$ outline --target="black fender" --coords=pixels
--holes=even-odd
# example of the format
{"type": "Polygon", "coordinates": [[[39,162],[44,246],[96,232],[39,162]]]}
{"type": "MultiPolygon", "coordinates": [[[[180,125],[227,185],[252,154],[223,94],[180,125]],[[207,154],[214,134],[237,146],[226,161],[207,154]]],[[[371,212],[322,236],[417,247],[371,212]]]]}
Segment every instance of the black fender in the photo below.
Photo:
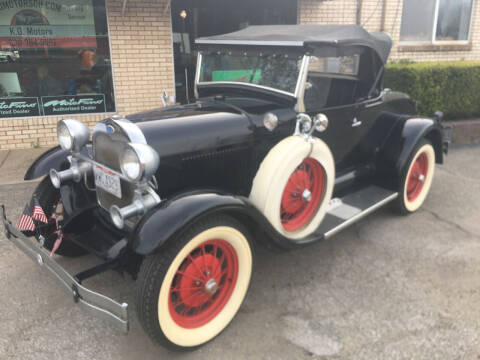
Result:
{"type": "Polygon", "coordinates": [[[244,224],[254,234],[256,239],[261,241],[269,247],[279,249],[290,249],[317,241],[319,237],[312,237],[299,242],[293,242],[278,233],[260,211],[252,205],[246,197],[213,192],[193,192],[179,195],[169,200],[162,202],[146,214],[135,227],[130,236],[130,243],[133,250],[140,255],[147,255],[158,251],[169,239],[173,239],[184,229],[189,225],[202,217],[220,213],[230,215],[244,224]]]}
{"type": "Polygon", "coordinates": [[[389,135],[382,144],[376,159],[376,164],[378,181],[381,185],[386,186],[394,190],[398,188],[399,182],[411,155],[415,147],[421,139],[425,138],[431,141],[433,147],[434,147],[437,163],[442,164],[444,160],[443,145],[443,129],[437,120],[423,117],[413,117],[399,116],[389,135]]]}
{"type": "Polygon", "coordinates": [[[58,146],[48,150],[36,159],[32,165],[28,169],[24,177],[24,180],[32,180],[43,176],[49,173],[50,169],[62,170],[62,166],[67,160],[67,156],[70,154],[62,149],[58,146]]]}

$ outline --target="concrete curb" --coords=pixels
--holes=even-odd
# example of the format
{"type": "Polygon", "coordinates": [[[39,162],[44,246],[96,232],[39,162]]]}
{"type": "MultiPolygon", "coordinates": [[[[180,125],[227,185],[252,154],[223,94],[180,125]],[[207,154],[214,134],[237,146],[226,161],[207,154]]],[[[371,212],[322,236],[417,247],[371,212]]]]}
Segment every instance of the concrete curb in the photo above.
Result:
{"type": "Polygon", "coordinates": [[[448,121],[444,121],[444,125],[451,126],[453,127],[452,136],[452,143],[457,144],[473,144],[480,143],[480,119],[472,119],[468,120],[448,121]]]}

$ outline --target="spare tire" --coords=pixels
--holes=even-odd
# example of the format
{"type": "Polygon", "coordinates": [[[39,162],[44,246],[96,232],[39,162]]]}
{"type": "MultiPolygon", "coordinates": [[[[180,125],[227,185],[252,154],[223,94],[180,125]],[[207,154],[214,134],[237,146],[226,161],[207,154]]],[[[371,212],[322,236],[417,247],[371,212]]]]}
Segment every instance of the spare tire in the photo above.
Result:
{"type": "Polygon", "coordinates": [[[283,140],[273,147],[262,162],[254,180],[249,199],[265,216],[279,233],[292,240],[297,240],[307,237],[317,230],[326,213],[328,205],[332,195],[335,177],[335,165],[333,157],[329,148],[322,140],[315,138],[309,141],[297,136],[292,136],[283,140]]]}

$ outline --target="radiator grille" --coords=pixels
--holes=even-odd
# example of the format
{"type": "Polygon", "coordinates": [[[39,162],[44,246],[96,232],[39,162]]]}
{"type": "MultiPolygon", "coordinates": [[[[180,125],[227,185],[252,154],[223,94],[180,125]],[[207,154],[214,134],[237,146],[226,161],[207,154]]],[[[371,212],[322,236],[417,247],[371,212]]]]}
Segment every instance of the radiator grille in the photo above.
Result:
{"type": "MultiPolygon", "coordinates": [[[[94,157],[95,161],[105,166],[121,173],[119,157],[122,152],[125,145],[129,140],[120,129],[116,129],[113,134],[109,134],[100,132],[95,135],[93,140],[94,152],[94,157]]],[[[113,205],[123,207],[132,203],[135,188],[133,184],[123,180],[121,180],[122,199],[120,199],[113,195],[97,187],[97,195],[100,205],[107,210],[113,205]]]]}

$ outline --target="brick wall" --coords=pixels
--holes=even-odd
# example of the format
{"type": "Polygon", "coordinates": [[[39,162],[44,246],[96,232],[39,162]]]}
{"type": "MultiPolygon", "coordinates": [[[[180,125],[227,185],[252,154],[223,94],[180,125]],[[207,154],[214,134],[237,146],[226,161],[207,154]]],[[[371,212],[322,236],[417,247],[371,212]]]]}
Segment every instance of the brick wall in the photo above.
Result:
{"type": "MultiPolygon", "coordinates": [[[[122,114],[145,110],[153,107],[157,107],[161,104],[160,97],[164,89],[170,94],[174,94],[174,77],[171,35],[170,8],[166,6],[168,0],[129,0],[124,16],[121,15],[123,0],[107,0],[108,18],[110,29],[111,51],[113,66],[117,111],[122,114]]],[[[36,146],[49,146],[57,144],[56,135],[56,124],[58,120],[67,116],[26,118],[12,119],[0,119],[0,149],[26,148],[36,146]]],[[[98,121],[106,117],[106,114],[85,116],[79,115],[74,117],[86,123],[91,127],[98,121]]]]}
{"type": "MultiPolygon", "coordinates": [[[[480,60],[480,6],[476,3],[472,20],[471,41],[469,45],[440,46],[402,46],[399,42],[403,0],[363,0],[360,23],[369,31],[380,31],[382,26],[382,14],[384,3],[386,4],[384,30],[392,36],[394,43],[390,60],[409,59],[415,61],[452,61],[464,59],[469,60],[480,60]]],[[[356,19],[357,0],[299,0],[299,23],[354,24],[356,19]]]]}

